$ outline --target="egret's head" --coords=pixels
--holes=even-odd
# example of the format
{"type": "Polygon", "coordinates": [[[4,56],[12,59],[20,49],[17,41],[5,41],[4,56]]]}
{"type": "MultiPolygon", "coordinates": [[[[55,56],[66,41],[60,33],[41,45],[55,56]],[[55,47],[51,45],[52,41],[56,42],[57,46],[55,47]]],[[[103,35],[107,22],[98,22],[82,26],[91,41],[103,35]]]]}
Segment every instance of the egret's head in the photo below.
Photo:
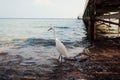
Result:
{"type": "Polygon", "coordinates": [[[52,26],[51,28],[48,29],[48,31],[53,30],[52,26]]]}

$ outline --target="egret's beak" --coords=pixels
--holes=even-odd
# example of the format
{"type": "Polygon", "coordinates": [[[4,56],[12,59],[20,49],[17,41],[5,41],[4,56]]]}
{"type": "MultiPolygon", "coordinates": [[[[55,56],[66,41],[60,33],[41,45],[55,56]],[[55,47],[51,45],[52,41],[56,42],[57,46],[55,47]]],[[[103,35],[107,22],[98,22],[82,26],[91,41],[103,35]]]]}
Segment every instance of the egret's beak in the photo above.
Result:
{"type": "Polygon", "coordinates": [[[54,28],[49,28],[48,31],[52,30],[54,28]]]}

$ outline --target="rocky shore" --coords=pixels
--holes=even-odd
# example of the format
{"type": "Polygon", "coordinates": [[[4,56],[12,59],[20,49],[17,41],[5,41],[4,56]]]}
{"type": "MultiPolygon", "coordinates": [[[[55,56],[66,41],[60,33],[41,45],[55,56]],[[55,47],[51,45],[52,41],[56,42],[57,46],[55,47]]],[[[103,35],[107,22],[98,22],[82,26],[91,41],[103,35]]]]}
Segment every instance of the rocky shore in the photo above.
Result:
{"type": "Polygon", "coordinates": [[[52,63],[48,64],[46,63],[42,64],[38,64],[32,57],[27,59],[26,60],[23,56],[17,55],[10,55],[6,52],[1,52],[0,55],[0,80],[120,80],[120,39],[118,38],[114,38],[116,39],[104,39],[95,41],[94,45],[87,48],[87,51],[85,51],[86,49],[81,53],[78,56],[77,55],[75,60],[73,59],[68,60],[66,59],[61,63],[56,59],[50,59],[48,60],[52,63]]]}

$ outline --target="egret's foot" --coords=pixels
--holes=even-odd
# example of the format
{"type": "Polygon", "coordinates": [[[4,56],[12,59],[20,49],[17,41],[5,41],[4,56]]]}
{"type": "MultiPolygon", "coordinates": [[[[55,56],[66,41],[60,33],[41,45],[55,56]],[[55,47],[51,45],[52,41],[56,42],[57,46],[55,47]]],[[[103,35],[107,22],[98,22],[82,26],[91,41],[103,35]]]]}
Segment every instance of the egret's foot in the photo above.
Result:
{"type": "Polygon", "coordinates": [[[68,58],[64,57],[65,60],[72,61],[76,61],[78,60],[74,57],[70,57],[68,58]]]}
{"type": "Polygon", "coordinates": [[[88,56],[82,55],[80,56],[79,56],[75,57],[77,56],[68,58],[64,57],[65,60],[72,61],[84,62],[85,61],[88,59],[88,56]]]}
{"type": "Polygon", "coordinates": [[[63,58],[61,54],[58,59],[59,62],[62,63],[63,58]]]}

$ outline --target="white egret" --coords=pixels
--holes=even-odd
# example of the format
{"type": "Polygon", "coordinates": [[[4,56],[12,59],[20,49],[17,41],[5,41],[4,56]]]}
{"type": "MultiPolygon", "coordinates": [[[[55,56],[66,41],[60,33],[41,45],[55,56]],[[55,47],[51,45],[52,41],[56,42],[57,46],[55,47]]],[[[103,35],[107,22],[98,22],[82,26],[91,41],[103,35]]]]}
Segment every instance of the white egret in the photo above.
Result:
{"type": "Polygon", "coordinates": [[[60,54],[58,59],[61,59],[62,62],[62,56],[67,57],[65,58],[69,58],[69,55],[67,50],[64,44],[57,38],[56,39],[55,28],[51,27],[53,28],[48,29],[48,31],[53,30],[54,32],[54,36],[56,47],[57,50],[60,54]]]}

